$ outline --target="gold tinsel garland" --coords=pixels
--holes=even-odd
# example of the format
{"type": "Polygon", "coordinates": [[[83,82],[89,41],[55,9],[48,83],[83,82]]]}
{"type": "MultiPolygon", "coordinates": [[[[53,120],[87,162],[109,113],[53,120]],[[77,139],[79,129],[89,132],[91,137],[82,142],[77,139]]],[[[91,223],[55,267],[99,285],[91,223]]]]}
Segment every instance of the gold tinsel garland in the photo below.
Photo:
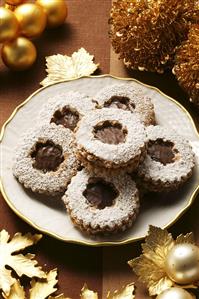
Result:
{"type": "Polygon", "coordinates": [[[199,25],[193,25],[193,26],[190,31],[188,36],[188,40],[178,49],[176,56],[176,61],[175,65],[173,69],[173,73],[175,74],[180,85],[188,93],[191,98],[191,101],[195,103],[199,108],[199,25]]]}
{"type": "Polygon", "coordinates": [[[113,2],[110,20],[111,27],[110,32],[110,36],[114,50],[119,54],[119,58],[124,60],[124,63],[129,67],[134,69],[161,72],[168,68],[172,67],[176,48],[178,46],[186,39],[190,25],[196,21],[198,17],[198,9],[195,0],[149,0],[118,0],[113,2]]]}

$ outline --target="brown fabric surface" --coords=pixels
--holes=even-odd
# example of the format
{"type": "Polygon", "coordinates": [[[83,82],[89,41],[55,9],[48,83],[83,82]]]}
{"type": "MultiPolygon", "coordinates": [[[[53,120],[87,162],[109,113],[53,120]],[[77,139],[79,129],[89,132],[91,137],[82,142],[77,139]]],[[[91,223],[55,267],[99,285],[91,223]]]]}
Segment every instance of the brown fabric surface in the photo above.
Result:
{"type": "MultiPolygon", "coordinates": [[[[69,15],[66,24],[57,29],[46,31],[40,38],[35,41],[38,49],[38,58],[36,63],[31,69],[24,72],[10,72],[0,61],[0,126],[9,117],[15,107],[23,101],[34,91],[39,88],[39,83],[45,76],[45,56],[47,56],[58,53],[70,55],[81,47],[83,47],[88,51],[95,56],[96,62],[100,62],[100,70],[98,73],[109,73],[110,49],[108,35],[108,26],[107,22],[110,6],[110,0],[68,0],[69,15]]],[[[98,248],[92,248],[68,244],[56,240],[46,236],[42,239],[35,248],[39,262],[47,269],[52,269],[56,267],[59,269],[59,293],[63,292],[68,296],[74,298],[79,298],[79,292],[84,283],[87,282],[90,288],[98,290],[101,296],[102,276],[102,249],[98,248]]],[[[0,195],[0,229],[5,228],[12,234],[18,231],[26,232],[34,230],[17,217],[8,207],[0,195]]]]}
{"type": "MultiPolygon", "coordinates": [[[[8,70],[0,63],[0,126],[7,119],[15,107],[20,103],[39,87],[39,83],[45,76],[45,56],[60,53],[70,54],[81,47],[85,47],[90,53],[94,54],[97,62],[100,62],[100,73],[110,73],[118,76],[129,77],[134,77],[145,83],[156,86],[169,95],[173,97],[183,104],[190,112],[198,124],[199,116],[197,110],[187,100],[185,93],[179,88],[175,79],[170,73],[162,75],[138,72],[127,71],[114,53],[110,49],[110,43],[108,37],[108,30],[107,19],[108,19],[111,0],[68,0],[69,14],[66,24],[58,29],[46,31],[41,37],[35,41],[38,48],[38,59],[33,68],[25,72],[19,73],[15,73],[8,70]]],[[[67,244],[44,235],[43,238],[34,249],[40,263],[47,269],[51,269],[57,267],[59,270],[59,291],[75,299],[79,297],[79,292],[84,282],[88,283],[89,287],[99,292],[100,297],[106,298],[106,294],[109,289],[113,290],[129,282],[135,281],[138,288],[137,293],[137,298],[141,299],[145,299],[149,298],[145,288],[136,279],[126,262],[130,259],[140,254],[140,242],[119,247],[99,248],[92,248],[75,245],[67,244]]],[[[183,232],[194,231],[199,245],[199,222],[198,218],[199,206],[199,201],[196,200],[189,210],[170,230],[175,236],[183,232]]],[[[4,228],[8,230],[11,234],[19,231],[23,232],[34,231],[31,227],[17,217],[8,207],[1,196],[0,199],[0,229],[4,228]]]]}

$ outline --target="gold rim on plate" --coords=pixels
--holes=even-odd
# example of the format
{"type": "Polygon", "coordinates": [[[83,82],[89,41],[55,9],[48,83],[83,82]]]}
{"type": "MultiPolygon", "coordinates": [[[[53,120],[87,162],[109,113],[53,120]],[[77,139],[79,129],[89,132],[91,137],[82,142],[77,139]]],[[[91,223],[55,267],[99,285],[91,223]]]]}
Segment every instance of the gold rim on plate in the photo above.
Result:
{"type": "MultiPolygon", "coordinates": [[[[59,81],[50,85],[40,88],[30,95],[26,100],[16,107],[10,116],[7,120],[3,125],[1,131],[0,138],[0,142],[2,142],[5,132],[6,127],[8,124],[14,117],[21,107],[22,107],[28,102],[37,94],[43,90],[49,87],[57,84],[71,81],[78,80],[82,78],[96,78],[109,77],[120,80],[127,81],[132,81],[154,90],[162,95],[177,105],[188,117],[199,139],[199,133],[193,120],[189,112],[178,102],[174,99],[165,94],[157,88],[153,86],[148,85],[137,80],[132,78],[122,78],[114,76],[107,74],[104,75],[94,76],[83,76],[79,78],[68,80],[59,81]]],[[[62,237],[57,234],[51,232],[40,227],[35,223],[19,212],[15,207],[12,202],[7,195],[4,188],[1,177],[0,179],[0,189],[3,196],[6,202],[16,215],[34,228],[45,234],[68,243],[84,245],[96,247],[97,246],[102,246],[121,245],[142,240],[145,236],[145,235],[135,238],[130,238],[123,241],[118,241],[96,242],[90,242],[67,239],[62,237]]],[[[176,216],[173,220],[163,227],[167,229],[177,221],[188,209],[192,204],[199,193],[199,184],[192,194],[187,204],[176,216]]]]}

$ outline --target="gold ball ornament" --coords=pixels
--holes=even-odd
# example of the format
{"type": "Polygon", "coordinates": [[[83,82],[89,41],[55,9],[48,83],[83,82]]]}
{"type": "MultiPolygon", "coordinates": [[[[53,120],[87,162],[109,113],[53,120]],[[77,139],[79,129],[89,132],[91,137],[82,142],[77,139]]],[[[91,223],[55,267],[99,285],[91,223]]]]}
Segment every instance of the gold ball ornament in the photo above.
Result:
{"type": "Polygon", "coordinates": [[[178,244],[173,247],[168,254],[166,258],[165,265],[167,274],[170,278],[172,280],[179,284],[189,284],[199,280],[199,249],[196,245],[186,243],[178,244]]]}
{"type": "Polygon", "coordinates": [[[65,0],[37,0],[36,3],[42,7],[47,15],[47,23],[48,27],[56,27],[64,23],[68,13],[67,5],[65,0]]]}
{"type": "Polygon", "coordinates": [[[6,8],[2,7],[0,7],[0,43],[16,38],[17,34],[18,34],[19,26],[17,19],[14,14],[13,12],[6,8]]]}
{"type": "Polygon", "coordinates": [[[46,15],[43,9],[38,5],[31,3],[27,3],[19,6],[15,9],[15,14],[17,18],[20,25],[20,28],[21,34],[25,36],[30,38],[33,37],[40,35],[44,30],[46,25],[47,19],[46,15]]]}
{"type": "Polygon", "coordinates": [[[188,292],[185,290],[181,288],[176,287],[172,287],[172,288],[166,290],[156,297],[156,299],[195,299],[196,297],[192,295],[188,292]]]}
{"type": "Polygon", "coordinates": [[[10,5],[12,5],[16,6],[24,2],[24,0],[6,0],[5,2],[10,5]]]}
{"type": "Polygon", "coordinates": [[[19,37],[13,41],[5,43],[2,48],[2,58],[5,65],[14,70],[24,70],[28,68],[35,62],[37,54],[36,49],[33,43],[26,38],[22,37],[19,37]]]}

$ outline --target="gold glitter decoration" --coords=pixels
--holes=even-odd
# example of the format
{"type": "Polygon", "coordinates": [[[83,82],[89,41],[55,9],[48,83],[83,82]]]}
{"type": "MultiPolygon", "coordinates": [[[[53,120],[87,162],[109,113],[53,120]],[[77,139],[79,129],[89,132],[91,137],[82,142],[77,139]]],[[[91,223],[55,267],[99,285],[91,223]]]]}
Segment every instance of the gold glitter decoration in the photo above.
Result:
{"type": "Polygon", "coordinates": [[[114,50],[119,54],[119,58],[124,60],[125,65],[130,68],[134,69],[150,71],[162,73],[166,69],[172,67],[176,48],[178,46],[187,38],[187,34],[191,24],[198,20],[199,12],[199,8],[195,4],[195,0],[117,0],[113,2],[110,18],[111,29],[110,30],[110,36],[114,50]]]}
{"type": "Polygon", "coordinates": [[[0,233],[0,290],[4,290],[3,291],[5,295],[9,295],[11,286],[17,281],[12,275],[12,271],[7,269],[7,266],[14,270],[19,277],[23,275],[30,277],[37,277],[41,278],[45,277],[45,274],[38,265],[36,260],[34,260],[34,254],[29,254],[23,255],[18,253],[28,247],[37,243],[41,239],[42,235],[35,234],[34,236],[29,233],[23,236],[21,233],[16,233],[10,241],[10,236],[6,230],[2,230],[0,233]]]}
{"type": "Polygon", "coordinates": [[[178,49],[176,56],[176,61],[175,65],[173,69],[173,73],[175,74],[180,85],[188,94],[191,98],[191,101],[199,107],[199,25],[193,25],[190,31],[188,36],[188,40],[178,49]]]}
{"type": "Polygon", "coordinates": [[[199,277],[199,267],[198,262],[199,248],[194,243],[193,234],[191,233],[184,235],[186,236],[181,235],[175,240],[173,239],[171,234],[167,232],[167,230],[152,226],[150,226],[149,231],[144,244],[142,244],[142,254],[138,257],[128,262],[141,281],[146,284],[149,291],[150,296],[159,295],[164,291],[174,286],[185,288],[197,288],[198,282],[194,280],[199,277]],[[172,269],[169,267],[170,261],[172,261],[172,269]],[[173,277],[176,278],[174,282],[173,277]],[[191,254],[192,250],[194,254],[191,254]]]}

